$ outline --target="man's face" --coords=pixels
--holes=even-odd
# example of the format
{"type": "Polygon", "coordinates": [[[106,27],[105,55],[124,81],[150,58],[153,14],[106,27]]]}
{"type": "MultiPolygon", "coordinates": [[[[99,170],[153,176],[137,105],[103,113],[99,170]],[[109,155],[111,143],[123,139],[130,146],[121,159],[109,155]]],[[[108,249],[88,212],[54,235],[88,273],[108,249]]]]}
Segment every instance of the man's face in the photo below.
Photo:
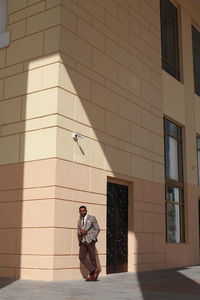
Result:
{"type": "Polygon", "coordinates": [[[87,215],[87,210],[85,208],[81,208],[80,207],[79,212],[81,216],[81,217],[85,217],[86,213],[87,215]]]}

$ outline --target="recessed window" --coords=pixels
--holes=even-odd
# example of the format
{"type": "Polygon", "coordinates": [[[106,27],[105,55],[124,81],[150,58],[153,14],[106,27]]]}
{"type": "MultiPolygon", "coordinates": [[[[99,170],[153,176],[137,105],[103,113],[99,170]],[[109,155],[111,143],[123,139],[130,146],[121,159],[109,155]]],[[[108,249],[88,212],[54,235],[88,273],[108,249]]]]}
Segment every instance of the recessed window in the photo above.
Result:
{"type": "Polygon", "coordinates": [[[165,191],[166,213],[166,238],[167,242],[172,243],[179,243],[184,241],[184,197],[183,174],[182,151],[182,128],[175,123],[164,118],[164,127],[165,149],[165,191]]]}
{"type": "Polygon", "coordinates": [[[168,0],[160,0],[160,6],[161,28],[161,35],[162,57],[162,68],[168,73],[178,80],[180,80],[180,68],[179,49],[179,45],[178,22],[178,15],[177,8],[168,0]]]}
{"type": "Polygon", "coordinates": [[[200,33],[193,25],[192,27],[192,33],[193,51],[193,61],[194,79],[194,89],[196,94],[200,96],[200,33]]]}
{"type": "Polygon", "coordinates": [[[9,32],[6,32],[6,13],[7,15],[6,6],[6,0],[0,0],[0,48],[8,46],[9,42],[9,32]]]}
{"type": "Polygon", "coordinates": [[[198,169],[198,184],[200,188],[200,137],[197,137],[197,160],[198,166],[197,171],[198,169]]]}

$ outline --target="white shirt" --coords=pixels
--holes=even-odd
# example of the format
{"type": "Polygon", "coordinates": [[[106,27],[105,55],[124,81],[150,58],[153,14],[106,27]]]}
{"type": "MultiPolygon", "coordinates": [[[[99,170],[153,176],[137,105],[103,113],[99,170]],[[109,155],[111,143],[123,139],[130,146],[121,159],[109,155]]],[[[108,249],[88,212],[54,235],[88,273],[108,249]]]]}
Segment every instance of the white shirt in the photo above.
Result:
{"type": "Polygon", "coordinates": [[[84,220],[84,227],[82,223],[82,222],[81,222],[82,229],[84,229],[86,224],[86,220],[88,215],[86,214],[84,218],[81,218],[81,221],[82,221],[84,220]]]}
{"type": "MultiPolygon", "coordinates": [[[[86,224],[87,214],[86,214],[84,218],[81,218],[81,225],[82,229],[84,229],[86,224]],[[82,221],[83,222],[84,219],[84,227],[83,225],[82,221]]],[[[83,234],[82,238],[82,242],[85,242],[86,240],[83,234]]]]}

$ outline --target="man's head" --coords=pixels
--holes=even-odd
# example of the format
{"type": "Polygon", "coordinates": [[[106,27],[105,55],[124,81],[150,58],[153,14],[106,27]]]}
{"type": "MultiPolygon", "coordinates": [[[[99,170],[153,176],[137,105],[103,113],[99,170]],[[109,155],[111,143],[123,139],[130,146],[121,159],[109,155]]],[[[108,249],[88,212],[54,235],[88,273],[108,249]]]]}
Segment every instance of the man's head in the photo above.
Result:
{"type": "Polygon", "coordinates": [[[81,217],[85,217],[85,216],[87,213],[87,208],[84,206],[80,206],[79,208],[79,212],[81,217]]]}

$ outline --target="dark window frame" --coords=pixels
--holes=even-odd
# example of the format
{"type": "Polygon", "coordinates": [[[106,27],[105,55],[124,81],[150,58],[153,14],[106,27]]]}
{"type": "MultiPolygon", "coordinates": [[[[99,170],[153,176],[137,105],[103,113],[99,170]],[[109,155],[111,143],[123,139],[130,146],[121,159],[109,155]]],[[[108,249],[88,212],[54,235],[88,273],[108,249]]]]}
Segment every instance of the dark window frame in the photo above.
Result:
{"type": "Polygon", "coordinates": [[[169,0],[160,0],[160,9],[161,31],[161,37],[162,59],[162,68],[168,73],[172,76],[179,81],[180,81],[181,77],[180,70],[180,50],[179,33],[178,26],[179,28],[178,15],[178,10],[176,6],[169,0]],[[166,20],[168,20],[168,24],[170,24],[171,25],[166,26],[166,20]],[[168,34],[164,34],[169,30],[168,34]],[[168,48],[168,54],[167,52],[166,54],[167,50],[168,48]]]}
{"type": "Polygon", "coordinates": [[[193,56],[193,63],[194,81],[194,90],[197,95],[200,96],[200,32],[193,24],[192,26],[192,38],[193,56]]]}
{"type": "Polygon", "coordinates": [[[165,155],[165,207],[166,215],[165,213],[166,219],[166,242],[169,243],[184,243],[185,241],[185,214],[184,187],[183,166],[183,143],[182,139],[183,131],[181,126],[165,117],[164,120],[164,143],[165,147],[164,151],[165,155]],[[177,140],[178,162],[178,180],[174,180],[166,177],[166,137],[168,137],[169,136],[174,138],[177,140]],[[179,226],[180,232],[180,241],[169,241],[168,224],[168,216],[167,212],[168,212],[167,208],[169,204],[174,205],[179,208],[181,212],[179,216],[180,216],[180,222],[179,226]],[[169,187],[173,188],[177,188],[179,190],[180,194],[180,201],[176,202],[172,200],[167,199],[167,191],[169,187]],[[174,123],[172,124],[177,126],[177,135],[173,134],[166,130],[166,124],[167,122],[174,123]]]}

